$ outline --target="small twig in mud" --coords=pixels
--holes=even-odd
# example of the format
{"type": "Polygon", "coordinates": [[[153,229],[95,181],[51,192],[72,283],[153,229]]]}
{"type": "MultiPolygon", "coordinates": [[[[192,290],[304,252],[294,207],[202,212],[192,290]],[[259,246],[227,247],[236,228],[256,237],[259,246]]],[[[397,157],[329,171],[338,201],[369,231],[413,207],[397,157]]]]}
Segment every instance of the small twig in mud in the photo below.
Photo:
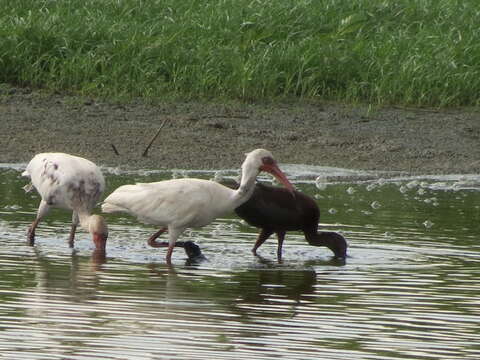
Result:
{"type": "Polygon", "coordinates": [[[245,115],[239,115],[231,114],[233,115],[223,114],[215,114],[213,115],[206,115],[198,117],[191,117],[186,120],[190,120],[207,119],[218,118],[222,118],[241,119],[249,119],[249,116],[245,115]]]}
{"type": "Polygon", "coordinates": [[[142,154],[142,157],[146,157],[148,153],[148,151],[151,146],[160,133],[160,132],[166,123],[168,119],[165,119],[161,125],[157,132],[153,137],[148,145],[142,154]]]}
{"type": "Polygon", "coordinates": [[[117,149],[113,143],[112,142],[111,146],[114,152],[117,156],[120,155],[117,149]]]}

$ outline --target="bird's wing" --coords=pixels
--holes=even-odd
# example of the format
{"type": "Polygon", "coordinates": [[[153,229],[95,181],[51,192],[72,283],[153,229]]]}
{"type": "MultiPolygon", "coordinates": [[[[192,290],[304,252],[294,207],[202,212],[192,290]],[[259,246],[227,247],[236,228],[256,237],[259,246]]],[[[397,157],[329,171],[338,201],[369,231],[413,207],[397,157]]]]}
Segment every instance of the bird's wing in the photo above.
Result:
{"type": "Polygon", "coordinates": [[[215,207],[212,211],[212,195],[210,190],[211,186],[221,186],[212,182],[194,179],[177,179],[151,183],[141,183],[134,185],[125,185],[118,188],[103,201],[102,212],[123,212],[135,216],[142,222],[164,226],[169,225],[181,227],[192,227],[206,225],[218,214],[215,207]]]}
{"type": "Polygon", "coordinates": [[[66,154],[56,153],[45,153],[36,155],[28,164],[24,174],[30,177],[33,185],[45,201],[63,207],[75,207],[80,204],[89,208],[93,207],[100,197],[105,187],[105,181],[99,168],[94,164],[88,160],[66,154]]]}
{"type": "Polygon", "coordinates": [[[172,202],[172,197],[168,191],[168,187],[162,184],[166,182],[158,182],[156,183],[140,183],[133,185],[124,185],[119,187],[104,200],[102,207],[102,212],[123,212],[135,216],[141,221],[152,224],[167,225],[172,219],[171,213],[167,211],[168,204],[172,202]]]}

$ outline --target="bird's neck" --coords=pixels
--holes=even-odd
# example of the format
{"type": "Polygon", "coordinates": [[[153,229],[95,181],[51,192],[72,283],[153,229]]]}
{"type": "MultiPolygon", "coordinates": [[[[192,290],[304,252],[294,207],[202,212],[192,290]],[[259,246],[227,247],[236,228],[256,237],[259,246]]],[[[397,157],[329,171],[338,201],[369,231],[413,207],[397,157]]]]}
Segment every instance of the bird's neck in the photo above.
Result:
{"type": "Polygon", "coordinates": [[[255,186],[256,174],[246,171],[242,171],[242,175],[240,185],[238,189],[234,191],[233,203],[235,208],[241,205],[245,202],[252,196],[255,186]]]}
{"type": "Polygon", "coordinates": [[[79,212],[78,215],[80,223],[80,225],[85,231],[89,232],[90,228],[90,226],[91,214],[90,214],[86,212],[79,212]]]}
{"type": "Polygon", "coordinates": [[[343,236],[335,232],[320,232],[316,233],[309,232],[305,232],[305,236],[310,245],[317,246],[324,246],[328,248],[333,252],[337,254],[338,249],[342,247],[345,243],[343,236]]]}
{"type": "Polygon", "coordinates": [[[312,229],[312,231],[306,232],[305,235],[306,236],[308,241],[313,245],[318,246],[325,246],[332,241],[334,241],[337,234],[332,232],[324,232],[315,230],[315,233],[312,229]]]}

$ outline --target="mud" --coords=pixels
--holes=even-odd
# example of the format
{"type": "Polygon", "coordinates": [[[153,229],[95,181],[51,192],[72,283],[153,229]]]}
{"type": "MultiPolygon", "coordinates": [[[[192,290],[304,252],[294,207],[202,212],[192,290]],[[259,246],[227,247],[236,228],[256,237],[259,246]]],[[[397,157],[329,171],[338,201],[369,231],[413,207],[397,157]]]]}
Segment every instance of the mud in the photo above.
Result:
{"type": "Polygon", "coordinates": [[[230,169],[239,167],[246,152],[259,147],[269,149],[280,163],[294,163],[368,170],[400,171],[412,174],[480,173],[480,119],[477,109],[460,109],[450,110],[390,108],[371,109],[366,107],[319,102],[265,103],[260,104],[184,102],[149,104],[139,102],[118,103],[72,96],[47,94],[40,91],[4,87],[0,92],[0,163],[26,162],[39,152],[65,152],[85,157],[101,165],[135,168],[230,169]],[[164,121],[165,125],[144,158],[141,154],[164,121]]]}

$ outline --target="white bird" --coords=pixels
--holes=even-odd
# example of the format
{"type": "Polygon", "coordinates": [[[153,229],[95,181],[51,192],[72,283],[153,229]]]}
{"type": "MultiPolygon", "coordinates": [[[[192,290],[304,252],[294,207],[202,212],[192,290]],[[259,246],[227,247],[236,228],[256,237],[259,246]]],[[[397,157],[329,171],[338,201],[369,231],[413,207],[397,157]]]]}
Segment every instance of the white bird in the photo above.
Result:
{"type": "Polygon", "coordinates": [[[103,201],[102,211],[108,213],[126,213],[137,217],[141,222],[161,226],[161,229],[149,238],[148,243],[154,247],[166,246],[156,242],[155,239],[168,229],[169,238],[166,259],[167,263],[171,264],[171,258],[175,242],[186,229],[192,227],[200,227],[208,224],[218,217],[230,212],[249,199],[255,187],[255,179],[261,170],[272,174],[283,184],[293,192],[293,186],[278,167],[270,152],[263,149],[257,149],[247,154],[242,166],[242,175],[239,189],[234,190],[215,182],[209,180],[186,178],[149,183],[138,183],[134,185],[125,185],[118,188],[103,201]]]}
{"type": "Polygon", "coordinates": [[[34,187],[40,195],[41,199],[36,218],[28,229],[27,237],[30,245],[34,246],[35,236],[35,230],[40,220],[47,214],[51,207],[73,210],[72,219],[72,224],[69,239],[69,246],[73,247],[75,234],[78,224],[92,235],[96,249],[104,251],[108,235],[108,229],[105,221],[102,216],[91,214],[105,188],[105,180],[99,168],[92,162],[83,158],[63,153],[39,153],[30,161],[22,175],[31,178],[31,183],[23,188],[28,192],[34,187]]]}

